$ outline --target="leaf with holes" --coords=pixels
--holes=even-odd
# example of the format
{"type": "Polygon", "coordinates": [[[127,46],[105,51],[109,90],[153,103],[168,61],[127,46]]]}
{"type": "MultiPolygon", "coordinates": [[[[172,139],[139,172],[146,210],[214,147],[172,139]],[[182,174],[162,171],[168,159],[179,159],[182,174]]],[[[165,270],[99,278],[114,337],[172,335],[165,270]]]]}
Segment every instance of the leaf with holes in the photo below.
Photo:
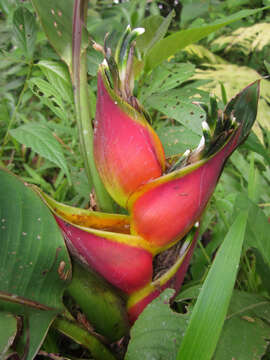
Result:
{"type": "Polygon", "coordinates": [[[153,108],[160,111],[164,114],[169,118],[175,120],[192,132],[200,136],[202,135],[202,128],[201,124],[205,119],[205,112],[198,106],[193,104],[191,99],[188,97],[200,92],[191,89],[184,94],[182,89],[177,89],[158,94],[150,96],[147,100],[147,104],[153,108]]]}
{"type": "Polygon", "coordinates": [[[28,83],[29,87],[34,94],[39,98],[41,102],[50,108],[54,114],[65,122],[69,121],[68,120],[67,109],[62,99],[62,95],[60,95],[59,90],[52,84],[45,80],[41,78],[36,77],[29,80],[28,83]]]}
{"type": "Polygon", "coordinates": [[[51,85],[56,89],[58,93],[64,101],[71,103],[73,102],[73,97],[72,86],[70,78],[67,67],[63,63],[49,60],[43,60],[39,61],[37,65],[39,66],[51,85]]]}
{"type": "Polygon", "coordinates": [[[190,64],[178,63],[170,63],[168,62],[163,65],[156,68],[146,79],[140,91],[139,97],[142,102],[148,97],[154,93],[158,93],[172,89],[181,85],[185,81],[189,79],[194,73],[195,69],[194,65],[190,64]]]}
{"type": "Polygon", "coordinates": [[[35,47],[36,37],[37,31],[36,20],[33,14],[29,10],[24,7],[19,7],[15,10],[13,19],[14,31],[14,35],[18,46],[22,51],[24,55],[27,59],[31,59],[33,55],[35,47]]]}
{"type": "Polygon", "coordinates": [[[187,325],[188,315],[174,313],[169,306],[169,300],[175,292],[171,289],[166,289],[160,296],[147,306],[134,325],[131,330],[131,338],[125,360],[146,360],[159,359],[174,360],[176,356],[178,348],[187,325]]]}
{"type": "Polygon", "coordinates": [[[69,171],[65,159],[61,145],[58,142],[54,137],[49,129],[45,125],[41,125],[36,123],[30,123],[21,126],[17,128],[10,131],[11,136],[21,143],[30,148],[37,153],[55,164],[63,170],[67,176],[71,183],[69,171]]]}
{"type": "MultiPolygon", "coordinates": [[[[57,2],[54,0],[32,0],[33,5],[37,12],[42,26],[49,40],[49,41],[63,61],[65,61],[69,68],[71,68],[72,56],[72,34],[73,14],[74,0],[57,0],[57,2]]],[[[86,27],[84,27],[83,32],[82,41],[83,39],[81,51],[86,48],[88,40],[87,35],[86,27]]]]}
{"type": "Polygon", "coordinates": [[[235,290],[232,298],[227,316],[217,348],[213,360],[225,360],[229,359],[246,360],[260,360],[265,353],[267,348],[270,331],[270,303],[268,299],[256,294],[251,294],[235,290]]]}
{"type": "Polygon", "coordinates": [[[184,153],[188,149],[193,149],[199,144],[200,140],[200,136],[199,136],[190,130],[182,126],[161,126],[157,129],[157,133],[163,145],[166,157],[177,155],[184,153]]]}

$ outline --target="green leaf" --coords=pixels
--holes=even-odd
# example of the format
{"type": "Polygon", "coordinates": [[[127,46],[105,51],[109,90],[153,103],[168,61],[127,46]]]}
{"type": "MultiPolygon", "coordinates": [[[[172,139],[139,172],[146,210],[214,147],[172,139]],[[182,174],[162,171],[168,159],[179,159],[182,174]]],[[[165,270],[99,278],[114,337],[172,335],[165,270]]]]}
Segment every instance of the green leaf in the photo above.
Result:
{"type": "Polygon", "coordinates": [[[55,310],[59,311],[63,310],[62,299],[62,294],[68,283],[67,279],[70,272],[70,261],[63,237],[50,211],[36,193],[26,186],[13,175],[0,169],[0,242],[1,246],[0,261],[0,308],[7,307],[25,313],[25,308],[34,309],[55,310]]]}
{"type": "Polygon", "coordinates": [[[34,15],[30,11],[24,7],[20,7],[15,10],[13,19],[14,31],[14,35],[18,46],[22,51],[24,55],[27,59],[32,59],[35,47],[37,29],[36,22],[34,15]]]}
{"type": "Polygon", "coordinates": [[[0,358],[3,359],[5,358],[5,355],[9,348],[12,344],[15,338],[17,331],[17,320],[15,316],[14,315],[7,312],[0,312],[0,358]]]}
{"type": "Polygon", "coordinates": [[[262,256],[265,262],[270,266],[270,245],[269,238],[270,228],[270,224],[266,216],[262,210],[255,204],[242,192],[238,197],[235,206],[234,213],[234,217],[238,212],[248,208],[249,214],[245,236],[245,248],[254,248],[258,249],[262,256]]]}
{"type": "Polygon", "coordinates": [[[264,63],[267,70],[270,75],[270,63],[265,60],[264,63]]]}
{"type": "Polygon", "coordinates": [[[225,26],[247,16],[253,15],[270,7],[265,7],[260,9],[248,10],[244,10],[237,12],[237,13],[215,22],[198,28],[192,28],[176,32],[163,39],[154,45],[151,50],[147,54],[145,61],[145,70],[148,72],[158,65],[171,56],[175,54],[188,45],[198,41],[224,26],[225,26]]]}
{"type": "Polygon", "coordinates": [[[194,360],[194,359],[207,360],[211,359],[215,350],[226,315],[233,289],[234,283],[236,278],[246,226],[248,211],[241,211],[236,218],[225,238],[217,254],[213,264],[204,283],[201,291],[192,313],[188,327],[180,347],[177,359],[194,360]]]}
{"type": "Polygon", "coordinates": [[[174,360],[176,356],[178,347],[187,325],[188,315],[177,314],[172,311],[169,306],[169,301],[175,292],[171,289],[167,289],[156,299],[149,304],[132,327],[131,332],[131,338],[125,358],[125,360],[174,360]]]}
{"type": "Polygon", "coordinates": [[[51,85],[55,86],[54,87],[62,98],[64,100],[71,103],[73,102],[73,98],[72,85],[70,80],[70,76],[67,68],[64,64],[59,62],[47,60],[39,61],[37,65],[39,66],[51,85]]]}
{"type": "Polygon", "coordinates": [[[174,119],[182,125],[187,129],[196,134],[200,136],[202,135],[202,127],[201,123],[206,119],[206,115],[202,108],[192,103],[192,101],[189,97],[200,92],[192,88],[185,91],[185,87],[182,89],[178,89],[169,91],[155,95],[150,96],[147,100],[147,104],[153,108],[165,114],[169,118],[174,119]]]}
{"type": "Polygon", "coordinates": [[[208,2],[202,1],[193,1],[189,3],[185,3],[181,12],[181,24],[185,24],[194,19],[199,18],[206,14],[209,10],[210,5],[208,2]]]}
{"type": "Polygon", "coordinates": [[[16,347],[17,351],[22,357],[24,353],[28,354],[26,360],[30,360],[34,359],[38,352],[46,336],[50,326],[56,316],[57,312],[51,311],[32,311],[28,316],[23,318],[23,332],[19,338],[19,342],[16,347]]]}
{"type": "Polygon", "coordinates": [[[270,330],[269,319],[270,321],[270,301],[261,296],[238,291],[235,290],[231,301],[229,310],[213,360],[226,360],[230,359],[245,360],[260,360],[265,352],[268,345],[268,341],[270,330]]]}
{"type": "Polygon", "coordinates": [[[43,157],[49,160],[55,164],[63,170],[69,179],[70,179],[69,171],[67,166],[61,146],[58,142],[53,136],[50,130],[46,126],[35,123],[28,124],[23,125],[16,129],[10,131],[11,135],[18,141],[28,147],[39,154],[43,157]]]}
{"type": "Polygon", "coordinates": [[[144,57],[150,49],[159,41],[164,38],[166,34],[173,17],[174,17],[175,12],[171,11],[169,15],[165,18],[159,15],[155,15],[148,17],[146,17],[140,25],[142,27],[146,30],[136,41],[136,47],[143,53],[144,57]]]}
{"type": "Polygon", "coordinates": [[[243,146],[246,148],[247,148],[252,151],[256,152],[264,157],[264,158],[268,163],[270,166],[270,155],[269,153],[262,144],[255,133],[253,132],[251,132],[248,138],[243,146]]]}
{"type": "MultiPolygon", "coordinates": [[[[74,0],[57,0],[57,2],[54,0],[32,0],[33,5],[38,14],[41,24],[47,36],[49,41],[63,61],[65,61],[69,68],[71,69],[72,55],[72,35],[73,13],[74,0]]],[[[87,35],[86,27],[84,27],[83,32],[83,42],[81,50],[85,49],[88,40],[87,35]]]]}
{"type": "Polygon", "coordinates": [[[171,63],[167,62],[163,64],[155,69],[153,71],[145,80],[142,87],[141,86],[139,97],[142,102],[148,97],[154,93],[158,93],[172,89],[179,86],[193,75],[195,71],[195,67],[191,64],[179,63],[171,63]]]}
{"type": "Polygon", "coordinates": [[[0,170],[0,244],[1,248],[0,259],[0,309],[18,314],[23,316],[26,329],[18,345],[18,351],[22,353],[27,350],[27,360],[33,359],[39,348],[50,324],[58,313],[64,310],[62,300],[63,292],[69,282],[71,270],[70,260],[63,237],[51,213],[36,193],[27,187],[23,183],[10,173],[0,170]]]}
{"type": "Polygon", "coordinates": [[[188,149],[193,149],[199,144],[200,138],[198,135],[186,128],[179,126],[161,126],[157,128],[157,133],[163,145],[166,157],[168,157],[184,153],[188,149]]]}
{"type": "Polygon", "coordinates": [[[41,78],[36,77],[29,80],[28,83],[29,87],[34,94],[40,99],[40,101],[50,108],[54,114],[65,122],[69,121],[68,120],[67,108],[62,100],[62,95],[60,95],[59,91],[54,84],[51,84],[45,80],[41,78]]]}
{"type": "Polygon", "coordinates": [[[182,291],[178,294],[174,300],[176,302],[181,302],[190,299],[197,299],[199,295],[201,288],[201,284],[199,284],[190,287],[182,291]]]}

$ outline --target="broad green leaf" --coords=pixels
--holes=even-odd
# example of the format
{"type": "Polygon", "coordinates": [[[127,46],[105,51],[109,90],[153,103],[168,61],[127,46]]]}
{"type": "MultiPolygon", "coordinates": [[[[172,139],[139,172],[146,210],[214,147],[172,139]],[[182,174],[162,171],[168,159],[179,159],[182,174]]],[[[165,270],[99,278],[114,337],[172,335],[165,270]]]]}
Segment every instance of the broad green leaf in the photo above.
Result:
{"type": "Polygon", "coordinates": [[[13,21],[14,27],[14,35],[18,46],[22,51],[24,55],[27,59],[31,59],[33,55],[35,47],[37,28],[36,24],[36,20],[33,14],[29,10],[24,7],[19,7],[14,13],[13,21]]]}
{"type": "Polygon", "coordinates": [[[167,62],[163,64],[155,69],[153,71],[145,80],[142,87],[141,86],[139,97],[142,102],[148,97],[154,93],[158,93],[172,89],[179,86],[193,75],[195,71],[195,67],[191,64],[179,63],[171,63],[167,62]]]}
{"type": "MultiPolygon", "coordinates": [[[[49,41],[62,60],[66,62],[69,68],[71,68],[72,56],[72,34],[73,14],[74,0],[57,0],[57,2],[54,0],[32,0],[33,5],[37,12],[42,26],[47,36],[49,41]]],[[[83,37],[82,50],[85,48],[88,40],[87,39],[86,26],[83,30],[83,37]]]]}
{"type": "Polygon", "coordinates": [[[176,356],[179,345],[187,325],[187,320],[189,315],[177,314],[172,311],[169,306],[169,299],[173,296],[174,292],[172,289],[167,289],[156,299],[150,304],[145,309],[131,329],[131,338],[125,358],[125,360],[174,360],[176,356]]]}
{"type": "Polygon", "coordinates": [[[0,308],[10,308],[19,313],[25,313],[27,308],[32,309],[41,309],[49,311],[59,311],[63,310],[62,299],[63,292],[68,283],[70,272],[70,261],[63,237],[50,211],[36,193],[26,186],[12,174],[0,169],[0,242],[1,246],[0,261],[0,308]]]}
{"type": "Polygon", "coordinates": [[[26,330],[18,345],[18,351],[23,353],[27,350],[27,360],[32,360],[37,352],[47,331],[50,324],[58,313],[64,310],[62,300],[63,292],[69,282],[71,271],[70,261],[63,237],[52,215],[38,195],[25,185],[13,175],[0,169],[0,243],[1,247],[0,260],[0,310],[6,310],[23,316],[26,330]]]}
{"type": "Polygon", "coordinates": [[[17,331],[17,320],[14,315],[7,312],[0,312],[0,358],[3,359],[10,346],[11,346],[15,338],[17,331]]]}
{"type": "Polygon", "coordinates": [[[189,97],[195,94],[201,92],[194,89],[187,89],[186,93],[183,89],[175,89],[177,90],[172,90],[156,95],[150,96],[147,100],[147,104],[153,108],[165,114],[167,117],[175,120],[192,132],[200,136],[202,135],[202,127],[201,123],[205,120],[206,116],[205,112],[198,106],[192,103],[192,101],[189,97]]]}
{"type": "Polygon", "coordinates": [[[188,149],[193,149],[199,144],[200,140],[200,136],[199,136],[185,127],[177,126],[161,126],[157,128],[157,133],[163,145],[166,157],[168,157],[179,154],[184,153],[188,149]]]}
{"type": "Polygon", "coordinates": [[[70,177],[69,172],[64,156],[61,146],[58,142],[53,136],[50,130],[46,126],[35,123],[28,124],[24,125],[10,131],[11,135],[18,141],[28,147],[29,147],[43,157],[49,160],[55,164],[59,167],[64,171],[68,178],[70,177]]]}
{"type": "Polygon", "coordinates": [[[186,46],[195,42],[196,42],[222,27],[234,22],[240,19],[248,16],[253,15],[268,8],[268,7],[258,9],[250,10],[242,10],[237,13],[217,21],[212,24],[205,25],[198,28],[192,28],[176,32],[163,39],[154,45],[151,50],[147,54],[145,61],[145,69],[147,72],[151,70],[162,62],[178,52],[186,46]]]}
{"type": "Polygon", "coordinates": [[[72,86],[69,73],[67,67],[62,63],[54,61],[48,60],[41,60],[37,64],[41,69],[44,74],[50,83],[58,92],[62,99],[68,102],[73,103],[73,97],[72,86]]]}
{"type": "Polygon", "coordinates": [[[226,360],[230,359],[245,360],[260,360],[267,349],[270,330],[270,304],[269,300],[259,295],[242,292],[234,290],[228,313],[213,360],[226,360]]]}
{"type": "Polygon", "coordinates": [[[248,213],[247,211],[240,211],[224,240],[224,241],[217,254],[213,264],[203,285],[199,296],[191,315],[187,330],[182,342],[177,356],[177,360],[183,359],[188,360],[200,359],[201,360],[211,360],[216,347],[225,318],[231,297],[240,259],[242,246],[245,232],[248,213]]]}

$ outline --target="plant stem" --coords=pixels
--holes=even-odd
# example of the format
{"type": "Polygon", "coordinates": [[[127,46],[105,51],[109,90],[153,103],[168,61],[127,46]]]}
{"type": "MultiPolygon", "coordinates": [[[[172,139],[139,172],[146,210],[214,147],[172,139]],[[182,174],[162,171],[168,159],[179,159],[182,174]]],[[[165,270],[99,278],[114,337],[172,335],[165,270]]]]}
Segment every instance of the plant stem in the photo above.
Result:
{"type": "Polygon", "coordinates": [[[79,326],[76,322],[67,320],[59,317],[54,322],[52,326],[60,332],[86,348],[90,351],[93,357],[97,360],[117,360],[111,353],[95,336],[91,334],[83,328],[79,326]]]}
{"type": "Polygon", "coordinates": [[[87,66],[86,49],[81,50],[81,44],[83,28],[87,11],[88,2],[84,0],[76,0],[74,7],[73,30],[72,61],[72,74],[74,89],[75,106],[77,117],[77,122],[79,134],[81,151],[85,166],[87,177],[90,185],[92,179],[96,195],[98,207],[102,210],[109,212],[112,212],[114,208],[113,201],[107,192],[100,178],[96,168],[93,153],[93,129],[91,120],[89,98],[87,78],[87,66]]]}

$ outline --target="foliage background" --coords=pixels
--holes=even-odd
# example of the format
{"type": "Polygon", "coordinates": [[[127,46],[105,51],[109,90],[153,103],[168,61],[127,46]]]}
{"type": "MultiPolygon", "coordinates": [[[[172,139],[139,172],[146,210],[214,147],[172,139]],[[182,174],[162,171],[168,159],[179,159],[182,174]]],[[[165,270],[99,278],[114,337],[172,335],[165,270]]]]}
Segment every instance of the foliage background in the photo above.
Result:
{"type": "MultiPolygon", "coordinates": [[[[223,330],[214,356],[215,360],[240,359],[269,359],[268,341],[270,337],[269,296],[270,254],[269,249],[270,189],[270,152],[270,85],[268,77],[270,70],[270,11],[265,10],[237,21],[210,34],[198,43],[189,45],[153,70],[150,74],[140,79],[135,90],[138,97],[152,117],[154,127],[162,139],[167,156],[174,155],[196,146],[200,139],[203,114],[193,102],[200,101],[209,102],[209,93],[215,93],[220,99],[220,107],[244,87],[258,78],[263,78],[258,121],[249,139],[230,159],[204,217],[199,245],[196,250],[184,286],[175,303],[175,309],[179,314],[171,312],[161,299],[150,305],[132,330],[127,359],[147,358],[176,358],[179,340],[203,282],[207,275],[217,250],[234,222],[239,209],[249,208],[249,215],[239,269],[235,288],[223,330]],[[159,344],[163,337],[168,339],[159,353],[152,344],[159,344]],[[239,332],[246,340],[245,344],[238,340],[239,332]],[[169,340],[175,337],[175,348],[169,340]],[[154,330],[158,330],[161,334],[156,337],[154,330]],[[143,330],[143,340],[140,334],[143,330]]],[[[0,165],[18,175],[26,182],[38,185],[57,200],[81,207],[88,207],[91,187],[88,183],[80,154],[76,125],[72,89],[67,69],[50,45],[37,19],[30,1],[0,0],[0,165]],[[23,36],[20,27],[22,23],[26,26],[23,36]]],[[[174,16],[168,29],[163,30],[169,35],[181,29],[191,29],[224,19],[240,10],[257,8],[270,5],[269,0],[261,1],[232,0],[222,1],[185,0],[181,1],[121,1],[117,2],[107,1],[90,1],[86,28],[96,42],[103,43],[104,35],[109,32],[109,43],[114,47],[119,36],[129,23],[133,27],[153,25],[174,10],[174,16]]],[[[90,47],[87,56],[91,110],[94,119],[97,67],[103,57],[90,47]]],[[[60,335],[52,346],[49,341],[44,343],[43,350],[83,358],[85,354],[80,345],[76,347],[60,335]]]]}

